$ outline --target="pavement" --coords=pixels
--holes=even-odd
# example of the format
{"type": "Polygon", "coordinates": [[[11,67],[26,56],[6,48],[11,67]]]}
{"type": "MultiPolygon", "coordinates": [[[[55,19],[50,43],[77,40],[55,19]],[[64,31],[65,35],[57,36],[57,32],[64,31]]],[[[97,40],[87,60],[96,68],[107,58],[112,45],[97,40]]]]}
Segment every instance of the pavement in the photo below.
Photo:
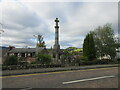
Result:
{"type": "Polygon", "coordinates": [[[2,76],[16,75],[27,74],[39,73],[52,72],[65,71],[78,70],[88,69],[101,68],[114,67],[118,67],[118,64],[108,64],[106,65],[97,65],[83,66],[72,66],[64,67],[50,68],[43,68],[31,69],[17,70],[6,70],[2,71],[2,76]]]}
{"type": "Polygon", "coordinates": [[[118,67],[105,67],[101,68],[85,69],[78,70],[66,71],[52,72],[40,73],[28,74],[18,75],[4,76],[0,77],[1,79],[2,77],[2,86],[3,90],[5,89],[3,88],[16,88],[18,90],[32,90],[34,88],[118,88],[118,67]]]}

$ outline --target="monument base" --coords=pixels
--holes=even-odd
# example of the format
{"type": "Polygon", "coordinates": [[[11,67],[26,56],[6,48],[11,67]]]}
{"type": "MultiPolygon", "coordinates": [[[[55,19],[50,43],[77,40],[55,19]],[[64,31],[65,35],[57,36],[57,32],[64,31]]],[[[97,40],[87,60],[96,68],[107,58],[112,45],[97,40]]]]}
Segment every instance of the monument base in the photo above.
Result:
{"type": "Polygon", "coordinates": [[[52,64],[61,64],[61,63],[60,59],[56,60],[56,58],[53,58],[52,60],[52,64]]]}
{"type": "Polygon", "coordinates": [[[54,45],[53,49],[56,50],[60,50],[60,45],[54,45]]]}

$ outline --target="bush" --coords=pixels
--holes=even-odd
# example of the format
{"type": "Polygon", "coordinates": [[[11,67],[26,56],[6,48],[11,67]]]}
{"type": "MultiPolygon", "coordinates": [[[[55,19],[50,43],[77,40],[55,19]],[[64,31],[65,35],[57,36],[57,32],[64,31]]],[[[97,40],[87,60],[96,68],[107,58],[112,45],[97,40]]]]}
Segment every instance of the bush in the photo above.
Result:
{"type": "Polygon", "coordinates": [[[84,56],[80,56],[79,59],[83,61],[87,61],[88,59],[88,58],[84,56]]]}
{"type": "Polygon", "coordinates": [[[81,60],[80,65],[90,65],[103,64],[117,64],[119,62],[115,60],[109,60],[105,59],[103,60],[98,60],[86,61],[81,60]]]}
{"type": "Polygon", "coordinates": [[[37,64],[36,60],[35,62],[31,62],[30,64],[37,64]]]}
{"type": "Polygon", "coordinates": [[[100,64],[109,64],[111,62],[108,60],[103,59],[105,60],[100,60],[100,64]]]}
{"type": "Polygon", "coordinates": [[[55,64],[50,65],[36,64],[29,64],[24,66],[18,65],[5,65],[7,66],[3,65],[2,68],[2,70],[17,70],[26,69],[30,69],[43,68],[50,68],[61,67],[61,65],[59,64],[55,65],[57,64],[53,65],[55,64]]]}
{"type": "Polygon", "coordinates": [[[100,64],[118,64],[118,62],[119,61],[115,60],[103,59],[104,60],[100,60],[100,64]]]}
{"type": "Polygon", "coordinates": [[[93,65],[100,64],[100,60],[96,60],[88,61],[83,61],[83,59],[80,63],[80,65],[93,65]]]}
{"type": "Polygon", "coordinates": [[[51,56],[50,55],[42,54],[38,54],[37,57],[37,62],[41,64],[50,64],[51,62],[51,56]]]}
{"type": "Polygon", "coordinates": [[[18,61],[18,58],[15,56],[8,56],[5,61],[4,64],[7,65],[17,65],[18,61]]]}

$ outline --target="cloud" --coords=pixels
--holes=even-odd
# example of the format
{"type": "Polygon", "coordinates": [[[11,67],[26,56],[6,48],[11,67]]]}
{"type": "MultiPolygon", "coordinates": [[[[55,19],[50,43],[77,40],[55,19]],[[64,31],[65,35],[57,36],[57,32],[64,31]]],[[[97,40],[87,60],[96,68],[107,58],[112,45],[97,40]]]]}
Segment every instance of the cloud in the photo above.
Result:
{"type": "Polygon", "coordinates": [[[60,42],[61,48],[65,48],[71,46],[78,47],[82,47],[83,41],[85,37],[85,36],[89,31],[93,30],[99,26],[101,26],[107,23],[112,23],[112,27],[115,31],[116,34],[118,29],[117,23],[118,17],[118,4],[115,2],[99,2],[101,3],[95,2],[43,2],[45,3],[39,2],[26,2],[22,0],[21,1],[5,2],[0,2],[0,6],[1,4],[3,8],[2,11],[2,18],[0,18],[3,22],[5,30],[6,29],[4,33],[3,34],[3,45],[14,45],[18,47],[24,47],[25,45],[33,47],[35,46],[35,37],[32,36],[35,35],[42,34],[46,43],[47,47],[50,47],[54,45],[54,28],[55,24],[54,20],[57,16],[58,17],[60,21],[59,23],[60,27],[59,31],[60,33],[60,42]]]}
{"type": "Polygon", "coordinates": [[[37,16],[37,15],[34,11],[30,11],[29,9],[22,5],[16,2],[3,2],[2,5],[2,9],[3,7],[2,12],[2,20],[5,25],[6,23],[6,28],[13,29],[22,29],[28,27],[33,27],[33,28],[40,25],[42,21],[41,20],[39,16],[37,16]]]}

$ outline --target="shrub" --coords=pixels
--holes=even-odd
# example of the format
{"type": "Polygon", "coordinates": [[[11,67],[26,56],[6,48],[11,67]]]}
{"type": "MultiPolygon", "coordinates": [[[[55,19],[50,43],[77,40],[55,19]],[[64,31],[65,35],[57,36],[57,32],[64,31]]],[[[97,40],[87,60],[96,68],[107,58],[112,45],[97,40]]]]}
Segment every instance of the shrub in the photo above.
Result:
{"type": "Polygon", "coordinates": [[[86,61],[83,61],[83,59],[80,63],[80,65],[91,65],[100,64],[99,61],[99,60],[86,61]]]}
{"type": "Polygon", "coordinates": [[[100,64],[118,64],[118,62],[119,61],[115,60],[103,59],[101,61],[100,59],[100,64]]]}
{"type": "Polygon", "coordinates": [[[35,62],[31,62],[30,64],[37,64],[36,60],[35,62]]]}
{"type": "Polygon", "coordinates": [[[84,56],[80,56],[79,59],[83,61],[87,61],[88,59],[88,58],[84,56]]]}
{"type": "Polygon", "coordinates": [[[51,56],[50,55],[42,54],[39,53],[37,56],[37,62],[41,64],[50,64],[51,62],[51,56]]]}
{"type": "Polygon", "coordinates": [[[12,55],[13,56],[8,56],[5,61],[4,64],[7,65],[17,65],[18,61],[18,58],[17,57],[12,55]]]}

